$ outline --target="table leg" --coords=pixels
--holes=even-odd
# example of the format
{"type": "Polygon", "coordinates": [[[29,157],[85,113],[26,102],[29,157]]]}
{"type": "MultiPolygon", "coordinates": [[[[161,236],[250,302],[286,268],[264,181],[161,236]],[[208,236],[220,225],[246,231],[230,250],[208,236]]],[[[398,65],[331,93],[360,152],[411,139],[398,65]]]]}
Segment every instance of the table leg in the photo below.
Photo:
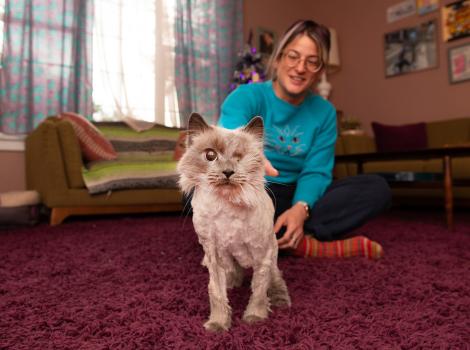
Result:
{"type": "Polygon", "coordinates": [[[358,161],[357,164],[357,174],[362,174],[363,172],[363,163],[362,161],[358,161]]]}
{"type": "Polygon", "coordinates": [[[444,180],[445,201],[446,217],[448,229],[452,231],[454,230],[453,213],[453,189],[452,178],[451,157],[449,156],[444,156],[443,160],[444,180]]]}

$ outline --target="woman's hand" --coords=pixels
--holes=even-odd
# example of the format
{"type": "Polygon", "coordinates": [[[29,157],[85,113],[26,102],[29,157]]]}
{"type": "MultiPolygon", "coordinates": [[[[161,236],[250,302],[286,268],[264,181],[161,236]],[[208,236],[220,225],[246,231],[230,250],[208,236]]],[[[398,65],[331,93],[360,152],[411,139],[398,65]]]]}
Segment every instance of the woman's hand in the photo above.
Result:
{"type": "Polygon", "coordinates": [[[279,174],[278,170],[273,167],[271,163],[268,159],[264,157],[265,169],[265,171],[266,175],[274,177],[278,176],[279,174]]]}
{"type": "Polygon", "coordinates": [[[307,214],[303,205],[299,203],[297,203],[278,217],[274,226],[274,232],[276,233],[284,226],[286,226],[286,230],[282,238],[278,239],[278,245],[280,249],[285,249],[289,248],[294,249],[298,246],[302,239],[304,235],[303,226],[304,222],[307,218],[307,214]]]}

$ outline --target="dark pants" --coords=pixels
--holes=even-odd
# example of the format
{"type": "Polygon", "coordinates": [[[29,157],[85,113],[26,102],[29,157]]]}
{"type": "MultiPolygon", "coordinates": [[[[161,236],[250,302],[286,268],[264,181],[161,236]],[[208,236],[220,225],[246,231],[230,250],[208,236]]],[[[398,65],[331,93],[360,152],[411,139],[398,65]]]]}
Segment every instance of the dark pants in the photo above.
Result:
{"type": "MultiPolygon", "coordinates": [[[[324,194],[315,204],[311,210],[310,217],[305,221],[304,229],[306,234],[311,234],[320,241],[327,241],[341,239],[350,231],[362,225],[368,220],[378,215],[391,205],[391,191],[386,181],[378,175],[364,174],[333,181],[324,194]]],[[[292,200],[296,185],[284,185],[272,183],[268,185],[270,194],[275,206],[275,219],[292,206],[292,200]]],[[[283,230],[277,236],[282,236],[283,230]]]]}

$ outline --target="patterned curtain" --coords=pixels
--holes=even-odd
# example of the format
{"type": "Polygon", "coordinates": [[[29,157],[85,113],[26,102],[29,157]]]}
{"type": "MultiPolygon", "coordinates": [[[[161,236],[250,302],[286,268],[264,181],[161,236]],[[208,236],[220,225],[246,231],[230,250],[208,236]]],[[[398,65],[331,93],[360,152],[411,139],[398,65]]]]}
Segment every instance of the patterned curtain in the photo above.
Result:
{"type": "Polygon", "coordinates": [[[237,55],[243,47],[243,23],[242,19],[243,1],[237,0],[177,0],[175,27],[175,80],[181,121],[181,125],[187,125],[187,121],[191,112],[197,112],[204,116],[206,121],[215,124],[218,118],[220,105],[228,93],[233,72],[237,59],[237,55]]]}
{"type": "Polygon", "coordinates": [[[5,15],[5,32],[4,49],[0,74],[0,132],[12,134],[28,133],[46,117],[62,111],[73,111],[91,118],[93,109],[92,102],[92,84],[91,57],[93,5],[92,0],[6,0],[5,15]]]}

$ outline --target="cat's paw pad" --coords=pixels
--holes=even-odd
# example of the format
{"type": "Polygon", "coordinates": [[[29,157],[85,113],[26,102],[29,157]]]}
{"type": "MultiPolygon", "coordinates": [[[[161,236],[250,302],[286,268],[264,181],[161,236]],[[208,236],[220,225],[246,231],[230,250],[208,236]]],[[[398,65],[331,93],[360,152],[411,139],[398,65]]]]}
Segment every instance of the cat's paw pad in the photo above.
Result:
{"type": "Polygon", "coordinates": [[[208,321],[204,323],[204,328],[209,331],[214,332],[220,332],[227,331],[230,327],[230,323],[228,322],[223,323],[218,321],[208,320],[208,321]]]}

